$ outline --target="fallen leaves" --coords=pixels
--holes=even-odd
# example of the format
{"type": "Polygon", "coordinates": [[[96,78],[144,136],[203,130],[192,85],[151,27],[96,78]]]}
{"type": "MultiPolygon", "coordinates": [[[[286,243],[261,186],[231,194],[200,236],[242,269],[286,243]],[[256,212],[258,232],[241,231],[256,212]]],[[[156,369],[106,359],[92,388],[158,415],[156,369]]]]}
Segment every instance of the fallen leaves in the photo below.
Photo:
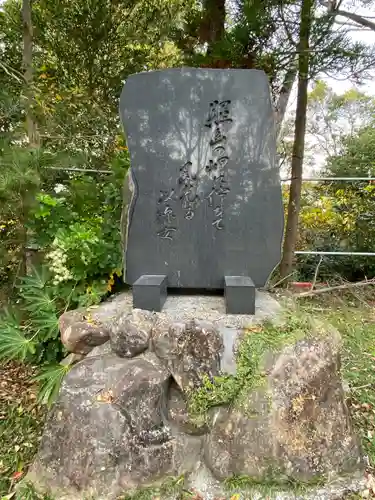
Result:
{"type": "Polygon", "coordinates": [[[367,474],[366,481],[366,489],[362,492],[361,493],[361,497],[364,498],[374,498],[375,496],[375,477],[371,474],[367,474]]]}
{"type": "Polygon", "coordinates": [[[107,391],[102,392],[96,397],[96,401],[104,403],[113,403],[115,399],[112,390],[109,390],[107,391]]]}
{"type": "Polygon", "coordinates": [[[9,494],[13,487],[23,476],[37,449],[44,419],[45,411],[36,401],[37,385],[32,380],[36,372],[34,368],[15,363],[7,363],[0,366],[0,439],[1,445],[0,468],[0,500],[12,498],[9,494]]]}
{"type": "Polygon", "coordinates": [[[18,472],[14,472],[11,477],[12,480],[15,481],[19,480],[23,475],[24,473],[21,471],[16,471],[18,472]]]}
{"type": "Polygon", "coordinates": [[[245,328],[244,330],[245,334],[261,333],[263,330],[263,329],[262,325],[253,325],[255,326],[250,326],[245,328]]]}

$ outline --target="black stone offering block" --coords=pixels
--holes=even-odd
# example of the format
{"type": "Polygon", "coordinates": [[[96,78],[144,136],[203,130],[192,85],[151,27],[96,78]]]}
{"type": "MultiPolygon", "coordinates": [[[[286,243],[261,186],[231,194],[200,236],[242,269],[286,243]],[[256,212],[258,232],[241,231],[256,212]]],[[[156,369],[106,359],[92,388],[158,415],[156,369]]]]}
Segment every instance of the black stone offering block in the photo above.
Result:
{"type": "Polygon", "coordinates": [[[133,307],[135,308],[158,312],[161,311],[167,297],[167,275],[142,275],[133,285],[132,289],[133,293],[133,307]]]}
{"type": "Polygon", "coordinates": [[[226,310],[227,314],[247,314],[251,315],[255,314],[255,286],[251,278],[242,276],[225,276],[225,292],[226,310]]]}

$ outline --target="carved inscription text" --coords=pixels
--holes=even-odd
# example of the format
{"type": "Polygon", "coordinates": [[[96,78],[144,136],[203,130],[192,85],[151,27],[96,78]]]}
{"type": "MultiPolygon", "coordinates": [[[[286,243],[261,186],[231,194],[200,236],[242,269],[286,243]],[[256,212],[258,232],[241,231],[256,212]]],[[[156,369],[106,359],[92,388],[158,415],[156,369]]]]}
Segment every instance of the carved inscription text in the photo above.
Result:
{"type": "Polygon", "coordinates": [[[225,128],[232,121],[230,110],[231,100],[214,100],[209,105],[208,113],[204,125],[211,130],[209,144],[210,157],[207,165],[194,168],[192,161],[187,161],[180,169],[176,189],[162,190],[158,200],[157,217],[159,229],[157,234],[161,239],[172,240],[177,229],[176,222],[176,215],[173,209],[174,204],[179,200],[186,220],[190,220],[194,218],[197,209],[201,201],[198,191],[199,184],[209,177],[211,184],[206,195],[200,195],[208,202],[208,206],[212,209],[212,226],[218,230],[224,229],[224,201],[230,189],[227,177],[227,171],[226,166],[229,160],[226,145],[227,137],[225,133],[225,128]]]}

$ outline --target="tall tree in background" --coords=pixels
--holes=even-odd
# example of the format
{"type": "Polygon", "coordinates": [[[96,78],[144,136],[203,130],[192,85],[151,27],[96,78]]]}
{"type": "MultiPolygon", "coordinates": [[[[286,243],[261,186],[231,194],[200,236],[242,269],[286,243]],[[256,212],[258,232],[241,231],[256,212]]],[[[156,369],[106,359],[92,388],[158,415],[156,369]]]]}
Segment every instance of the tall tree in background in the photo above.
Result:
{"type": "Polygon", "coordinates": [[[38,144],[37,132],[37,128],[33,113],[33,59],[33,35],[32,12],[32,0],[22,0],[23,42],[23,56],[22,60],[23,64],[24,78],[23,94],[25,105],[26,126],[29,145],[33,147],[38,144]]]}
{"type": "MultiPolygon", "coordinates": [[[[23,55],[22,60],[24,75],[23,94],[28,145],[31,148],[36,148],[39,142],[38,138],[37,125],[34,117],[33,106],[34,100],[33,77],[33,35],[32,12],[32,0],[22,0],[22,7],[23,37],[23,55]]],[[[28,236],[27,225],[30,202],[30,193],[28,187],[28,182],[24,182],[22,175],[24,173],[20,171],[20,192],[19,193],[21,206],[20,207],[20,267],[19,272],[20,276],[25,276],[27,272],[27,254],[28,236]]]]}
{"type": "Polygon", "coordinates": [[[297,105],[295,123],[295,132],[292,159],[292,176],[290,188],[286,229],[283,248],[283,255],[280,267],[280,273],[282,278],[288,276],[292,270],[295,246],[298,232],[298,220],[301,200],[302,174],[305,144],[306,122],[306,117],[308,97],[309,72],[310,66],[309,44],[312,21],[314,0],[303,0],[301,11],[300,31],[298,53],[298,84],[297,105]]]}
{"type": "Polygon", "coordinates": [[[203,11],[200,29],[200,41],[207,44],[207,55],[211,55],[214,51],[215,45],[223,39],[225,32],[226,11],[225,4],[226,4],[225,0],[204,0],[203,5],[203,11]]]}

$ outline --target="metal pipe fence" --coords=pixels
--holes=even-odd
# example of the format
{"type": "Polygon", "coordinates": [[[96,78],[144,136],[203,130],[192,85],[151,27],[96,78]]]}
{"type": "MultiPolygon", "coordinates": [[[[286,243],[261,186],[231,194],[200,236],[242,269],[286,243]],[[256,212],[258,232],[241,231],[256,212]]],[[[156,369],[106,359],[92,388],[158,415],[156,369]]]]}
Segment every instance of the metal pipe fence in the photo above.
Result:
{"type": "MultiPolygon", "coordinates": [[[[375,177],[304,177],[301,182],[364,182],[362,181],[370,182],[375,182],[375,177]]],[[[339,251],[335,252],[327,251],[294,251],[295,255],[308,255],[331,256],[362,256],[371,257],[375,256],[375,252],[357,252],[345,251],[341,252],[339,251]]],[[[44,167],[53,170],[58,170],[70,172],[109,174],[113,173],[109,170],[103,170],[79,168],[51,167],[44,167]]],[[[291,177],[286,179],[281,179],[281,183],[289,182],[293,179],[291,177]]]]}
{"type": "MultiPolygon", "coordinates": [[[[297,255],[308,255],[331,256],[360,256],[373,257],[375,256],[375,252],[369,252],[333,251],[295,251],[294,254],[297,255]]],[[[312,177],[302,178],[302,182],[327,182],[325,181],[334,182],[350,182],[365,181],[370,182],[375,181],[375,177],[312,177]]],[[[291,178],[287,179],[281,179],[281,182],[289,182],[293,179],[291,178]]]]}

